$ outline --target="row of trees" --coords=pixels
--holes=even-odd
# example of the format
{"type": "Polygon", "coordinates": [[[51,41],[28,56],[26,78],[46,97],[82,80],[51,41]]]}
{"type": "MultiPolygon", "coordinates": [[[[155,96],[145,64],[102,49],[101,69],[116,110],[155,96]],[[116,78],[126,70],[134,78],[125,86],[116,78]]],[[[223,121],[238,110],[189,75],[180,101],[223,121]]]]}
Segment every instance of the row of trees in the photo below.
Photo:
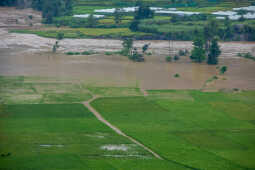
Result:
{"type": "Polygon", "coordinates": [[[203,34],[198,34],[194,40],[193,41],[194,48],[193,49],[190,57],[193,61],[201,63],[202,62],[207,58],[207,63],[210,64],[218,64],[218,57],[221,53],[220,46],[219,48],[218,41],[217,33],[218,31],[218,24],[216,20],[210,20],[206,26],[204,27],[203,34]]]}
{"type": "Polygon", "coordinates": [[[17,0],[1,0],[0,2],[0,6],[15,6],[17,2],[17,0]]]}
{"type": "Polygon", "coordinates": [[[72,15],[73,0],[0,0],[0,6],[17,6],[15,7],[21,8],[31,6],[35,9],[41,11],[42,11],[42,15],[45,20],[45,23],[49,23],[48,24],[52,23],[54,17],[70,15],[72,15]]]}
{"type": "Polygon", "coordinates": [[[16,6],[18,8],[22,8],[29,7],[31,4],[32,0],[1,0],[0,2],[0,6],[16,6]]]}

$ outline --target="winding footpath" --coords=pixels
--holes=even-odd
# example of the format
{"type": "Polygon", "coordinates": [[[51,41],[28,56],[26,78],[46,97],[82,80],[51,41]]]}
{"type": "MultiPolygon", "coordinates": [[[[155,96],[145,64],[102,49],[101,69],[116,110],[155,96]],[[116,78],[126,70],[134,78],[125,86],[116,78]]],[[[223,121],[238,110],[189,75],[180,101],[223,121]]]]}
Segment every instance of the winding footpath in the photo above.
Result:
{"type": "MultiPolygon", "coordinates": [[[[152,150],[141,143],[133,138],[127,135],[118,128],[117,127],[113,125],[104,118],[103,117],[100,113],[95,110],[95,109],[89,104],[100,97],[94,96],[93,97],[93,98],[88,101],[82,103],[96,116],[96,117],[98,120],[105,124],[113,130],[118,134],[127,138],[134,143],[140,146],[144,149],[149,152],[155,157],[158,159],[163,160],[163,158],[155,152],[153,151],[152,150]]],[[[145,94],[143,95],[146,96],[148,95],[146,91],[144,90],[141,91],[145,94]]]]}

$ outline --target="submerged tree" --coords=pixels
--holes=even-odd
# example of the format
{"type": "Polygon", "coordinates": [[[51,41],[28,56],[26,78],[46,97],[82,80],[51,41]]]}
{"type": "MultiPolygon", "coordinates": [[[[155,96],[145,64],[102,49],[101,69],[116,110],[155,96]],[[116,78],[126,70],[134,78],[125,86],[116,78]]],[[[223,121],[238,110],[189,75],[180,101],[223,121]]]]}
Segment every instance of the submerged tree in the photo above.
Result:
{"type": "Polygon", "coordinates": [[[127,56],[130,55],[131,55],[131,51],[133,47],[133,39],[131,38],[125,38],[122,43],[123,48],[121,52],[122,54],[127,56]]]}
{"type": "Polygon", "coordinates": [[[218,57],[221,53],[221,51],[219,47],[218,42],[216,38],[215,37],[212,41],[211,45],[210,45],[208,57],[207,63],[211,65],[219,64],[218,63],[218,57]]]}
{"type": "Polygon", "coordinates": [[[150,42],[149,44],[145,44],[142,48],[142,52],[145,53],[148,49],[150,45],[150,42]]]}
{"type": "Polygon", "coordinates": [[[194,40],[193,43],[194,46],[190,57],[193,61],[201,63],[201,62],[205,60],[206,56],[204,46],[204,41],[202,37],[201,36],[197,36],[194,40]]]}
{"type": "Polygon", "coordinates": [[[224,74],[227,70],[227,66],[222,66],[220,69],[220,74],[224,74]]]}
{"type": "Polygon", "coordinates": [[[57,40],[53,46],[52,51],[54,53],[56,53],[56,52],[59,47],[58,41],[57,40]]]}

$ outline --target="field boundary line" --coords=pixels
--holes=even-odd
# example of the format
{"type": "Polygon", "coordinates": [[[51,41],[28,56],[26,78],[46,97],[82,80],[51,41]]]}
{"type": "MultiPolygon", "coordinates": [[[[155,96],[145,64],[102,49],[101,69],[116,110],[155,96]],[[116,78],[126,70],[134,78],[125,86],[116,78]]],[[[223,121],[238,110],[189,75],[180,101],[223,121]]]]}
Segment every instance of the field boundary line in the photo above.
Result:
{"type": "Polygon", "coordinates": [[[144,149],[149,152],[155,157],[158,159],[163,160],[163,158],[158,154],[150,149],[151,148],[146,147],[146,146],[135,139],[127,135],[118,128],[117,127],[113,125],[104,118],[103,117],[100,113],[95,110],[95,109],[89,104],[93,101],[99,98],[100,97],[94,96],[93,97],[93,98],[85,102],[82,103],[95,115],[97,119],[109,127],[113,130],[118,134],[129,139],[129,140],[138,145],[144,149]]]}

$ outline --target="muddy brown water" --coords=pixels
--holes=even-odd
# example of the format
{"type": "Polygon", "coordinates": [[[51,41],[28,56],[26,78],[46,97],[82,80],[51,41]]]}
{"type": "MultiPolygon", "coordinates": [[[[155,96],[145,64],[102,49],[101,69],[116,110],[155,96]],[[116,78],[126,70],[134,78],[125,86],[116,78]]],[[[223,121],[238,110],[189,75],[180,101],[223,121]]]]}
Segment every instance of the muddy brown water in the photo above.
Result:
{"type": "MultiPolygon", "coordinates": [[[[135,41],[134,46],[140,50],[145,43],[151,43],[149,50],[152,54],[151,56],[146,56],[146,61],[143,63],[137,63],[130,61],[125,57],[116,55],[108,56],[103,53],[107,51],[117,51],[121,49],[121,41],[117,40],[95,39],[65,39],[60,41],[60,47],[56,55],[51,52],[52,47],[56,40],[29,34],[24,34],[8,33],[7,28],[0,28],[0,75],[15,75],[77,78],[90,84],[94,84],[98,86],[136,86],[138,85],[144,89],[200,89],[208,79],[217,74],[216,66],[210,66],[204,63],[202,64],[192,63],[187,56],[182,58],[177,62],[165,63],[165,56],[168,55],[168,49],[169,45],[168,41],[135,41]],[[98,54],[87,56],[70,56],[63,54],[68,51],[84,51],[91,50],[98,52],[98,54]],[[181,76],[178,78],[173,77],[177,72],[181,76]]],[[[224,65],[228,66],[228,70],[224,77],[224,80],[217,80],[209,87],[212,89],[231,88],[250,89],[255,89],[255,62],[251,60],[236,57],[239,52],[255,52],[255,42],[227,42],[225,43],[220,43],[222,53],[219,60],[219,66],[224,65]]],[[[16,23],[16,26],[29,24],[30,21],[26,19],[28,14],[34,15],[34,24],[39,24],[40,19],[39,14],[28,9],[21,12],[13,9],[15,12],[11,14],[12,18],[18,17],[25,22],[16,23]]],[[[192,42],[186,41],[174,41],[173,54],[180,49],[192,49],[192,42]]],[[[8,17],[4,15],[1,7],[0,12],[0,25],[6,25],[4,18],[8,17]]]]}

